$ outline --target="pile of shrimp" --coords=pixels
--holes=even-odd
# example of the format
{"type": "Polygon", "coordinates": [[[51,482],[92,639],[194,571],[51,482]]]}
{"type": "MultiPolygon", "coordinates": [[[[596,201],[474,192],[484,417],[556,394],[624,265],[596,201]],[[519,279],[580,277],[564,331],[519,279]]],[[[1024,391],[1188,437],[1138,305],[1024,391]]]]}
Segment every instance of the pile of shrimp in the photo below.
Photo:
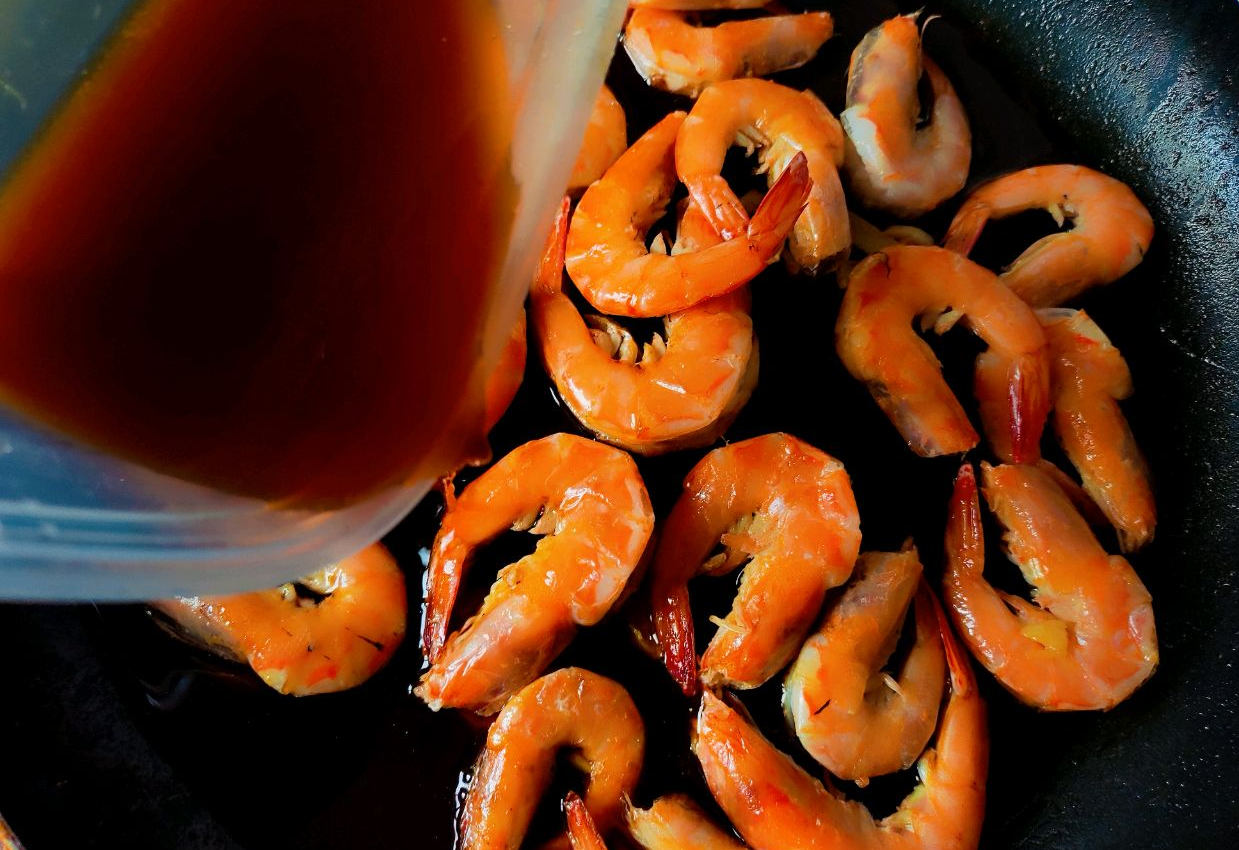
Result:
{"type": "MultiPolygon", "coordinates": [[[[580,433],[552,433],[518,446],[459,489],[449,480],[426,571],[421,646],[426,664],[415,692],[433,711],[455,709],[490,723],[459,818],[462,850],[517,850],[563,750],[588,779],[564,799],[556,847],[731,848],[977,848],[985,814],[989,737],[973,659],[1018,700],[1041,711],[1112,710],[1153,674],[1159,651],[1150,596],[1131,564],[1106,543],[1130,555],[1152,540],[1157,517],[1148,472],[1119,403],[1133,392],[1125,359],[1090,315],[1070,305],[1085,291],[1117,281],[1141,261],[1152,240],[1152,217],[1127,185],[1082,165],[1038,165],[982,182],[972,178],[970,118],[947,73],[924,51],[920,13],[887,19],[853,46],[844,93],[800,90],[763,78],[810,62],[834,31],[828,12],[718,13],[766,7],[763,0],[633,0],[621,46],[647,85],[679,96],[678,106],[637,134],[613,92],[603,87],[528,296],[529,344],[580,433]],[[944,519],[944,535],[887,551],[865,548],[844,446],[820,447],[781,431],[729,442],[725,434],[759,383],[758,327],[751,312],[750,287],[775,287],[762,273],[779,262],[805,287],[842,286],[832,353],[870,395],[916,457],[963,456],[932,513],[944,519]],[[720,821],[683,789],[639,805],[646,721],[620,682],[556,660],[579,634],[609,619],[658,663],[696,710],[691,749],[720,821]],[[1034,242],[1007,267],[994,271],[968,259],[988,220],[1042,208],[1064,229],[1034,242]],[[508,531],[534,535],[534,551],[500,568],[480,607],[463,617],[461,584],[479,549],[508,531]],[[636,457],[704,448],[670,509],[656,515],[636,457]],[[961,324],[980,339],[971,395],[949,384],[927,339],[961,324]],[[802,756],[781,752],[749,716],[738,694],[782,682],[782,710],[802,756]],[[917,784],[892,814],[877,819],[842,786],[916,768],[917,784]],[[1003,550],[1032,590],[1024,595],[999,590],[987,579],[983,500],[1003,530],[1003,550]],[[693,609],[698,577],[739,573],[731,610],[706,621],[693,609]],[[733,144],[755,155],[765,192],[741,193],[722,173],[733,144]],[[913,223],[944,204],[957,209],[940,239],[913,223]],[[663,330],[639,341],[636,319],[659,319],[663,330]],[[825,104],[838,95],[846,106],[837,117],[825,104]],[[1075,476],[1042,454],[1068,461],[1075,476]]],[[[336,567],[331,586],[305,581],[322,598],[307,602],[289,587],[257,596],[158,603],[184,629],[250,664],[274,687],[299,695],[357,685],[386,661],[405,630],[404,579],[378,547],[336,567]]],[[[527,370],[524,315],[486,391],[487,429],[502,419],[527,370]]]]}

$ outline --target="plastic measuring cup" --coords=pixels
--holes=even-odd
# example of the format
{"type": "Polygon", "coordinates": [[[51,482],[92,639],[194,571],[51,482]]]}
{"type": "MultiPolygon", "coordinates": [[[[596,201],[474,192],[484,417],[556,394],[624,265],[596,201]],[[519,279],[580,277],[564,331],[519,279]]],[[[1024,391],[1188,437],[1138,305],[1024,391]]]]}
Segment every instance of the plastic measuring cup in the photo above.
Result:
{"type": "MultiPolygon", "coordinates": [[[[330,507],[232,493],[160,471],[98,448],[9,407],[0,406],[0,599],[151,599],[175,594],[218,593],[273,584],[299,576],[359,549],[388,531],[424,494],[435,477],[427,472],[330,507]]],[[[476,392],[513,326],[553,211],[562,191],[614,44],[625,5],[622,0],[493,0],[507,76],[505,108],[513,113],[509,160],[516,195],[505,233],[507,247],[477,335],[442,356],[471,358],[471,377],[460,393],[476,392]]],[[[3,194],[24,153],[78,84],[90,84],[92,58],[144,3],[119,0],[8,0],[0,9],[0,174],[8,175],[0,187],[3,194]]],[[[383,8],[330,4],[343,15],[383,14],[383,8]]],[[[414,285],[452,287],[452,280],[418,280],[414,285]]],[[[444,414],[442,428],[457,428],[457,421],[444,414]]],[[[6,258],[0,249],[0,284],[6,273],[6,258]]],[[[345,429],[338,440],[352,439],[345,429]]]]}

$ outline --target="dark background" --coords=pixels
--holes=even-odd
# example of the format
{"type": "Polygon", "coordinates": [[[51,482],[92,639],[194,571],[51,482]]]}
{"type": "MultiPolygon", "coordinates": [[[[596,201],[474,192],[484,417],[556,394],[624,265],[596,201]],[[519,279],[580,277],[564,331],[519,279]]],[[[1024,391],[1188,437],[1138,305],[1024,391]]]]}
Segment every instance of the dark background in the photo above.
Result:
{"type": "MultiPolygon", "coordinates": [[[[1239,580],[1239,289],[1239,102],[1231,69],[1239,58],[1239,7],[1229,2],[1033,2],[961,0],[929,4],[944,17],[927,28],[926,47],[956,83],[972,118],[975,154],[969,185],[1024,165],[1061,161],[1089,164],[1127,181],[1153,212],[1158,229],[1146,261],[1127,279],[1080,301],[1128,358],[1138,391],[1125,407],[1153,469],[1161,514],[1156,541],[1131,560],[1153,594],[1162,663],[1150,682],[1112,712],[1050,715],[1024,708],[981,673],[993,725],[985,848],[1234,847],[1239,836],[1239,580]]],[[[411,693],[422,663],[412,636],[385,671],[356,692],[304,700],[281,699],[244,672],[171,642],[136,608],[0,606],[0,641],[7,663],[0,691],[0,809],[30,850],[67,847],[288,848],[452,847],[455,809],[482,727],[457,714],[432,715],[411,693]]],[[[786,429],[843,459],[855,482],[867,548],[892,548],[914,535],[931,576],[940,574],[942,528],[955,460],[913,458],[863,389],[844,373],[833,353],[833,326],[839,295],[832,278],[787,278],[774,267],[754,285],[754,314],[762,357],[760,385],[727,439],[786,429]]],[[[629,686],[649,726],[647,764],[636,802],[676,789],[705,796],[686,742],[691,708],[659,668],[630,647],[622,621],[612,621],[579,638],[561,660],[617,677],[629,686]]],[[[812,63],[777,79],[817,91],[834,110],[841,109],[847,56],[863,32],[897,10],[898,3],[836,4],[836,34],[812,63]]],[[[554,430],[574,430],[533,357],[519,398],[492,437],[497,453],[554,430]]],[[[608,79],[627,108],[632,138],[683,100],[645,90],[621,50],[608,79]]],[[[413,626],[420,597],[419,570],[440,506],[430,498],[387,541],[408,570],[413,626]]],[[[641,461],[656,509],[663,516],[701,450],[641,461]]],[[[997,266],[1048,225],[1027,215],[986,232],[975,256],[997,266]]],[[[777,683],[745,696],[758,721],[781,747],[794,751],[779,716],[777,683]]],[[[935,345],[955,386],[965,387],[973,343],[961,330],[935,345]]],[[[512,534],[481,555],[473,584],[483,589],[496,566],[530,549],[528,538],[512,534]]],[[[913,781],[905,776],[876,782],[862,797],[880,814],[890,811],[913,781]]],[[[725,606],[730,579],[694,590],[701,617],[725,606]]],[[[921,223],[940,239],[956,200],[921,223]]],[[[991,546],[991,569],[1000,576],[1005,563],[991,546]]]]}

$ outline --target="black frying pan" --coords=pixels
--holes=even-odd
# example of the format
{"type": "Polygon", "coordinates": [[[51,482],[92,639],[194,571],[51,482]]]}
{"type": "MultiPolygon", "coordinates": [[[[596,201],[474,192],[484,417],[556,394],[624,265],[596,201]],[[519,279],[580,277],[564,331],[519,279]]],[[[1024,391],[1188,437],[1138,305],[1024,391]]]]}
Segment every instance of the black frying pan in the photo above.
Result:
{"type": "MultiPolygon", "coordinates": [[[[981,673],[994,727],[985,846],[990,848],[1239,847],[1239,823],[1239,417],[1239,103],[1232,69],[1239,65],[1239,10],[1233,2],[957,0],[933,4],[947,19],[930,27],[926,45],[954,79],[972,113],[976,151],[972,181],[1028,164],[1068,159],[1100,167],[1129,183],[1152,209],[1158,228],[1148,259],[1128,279],[1081,302],[1127,354],[1138,390],[1126,409],[1154,470],[1161,516],[1156,542],[1132,559],[1154,596],[1162,665],[1148,685],[1109,714],[1040,715],[1020,706],[981,673]]],[[[0,809],[30,849],[115,847],[235,848],[452,847],[458,780],[477,750],[480,731],[457,715],[432,716],[408,693],[421,661],[411,643],[377,679],[355,693],[292,702],[266,692],[248,677],[167,641],[137,608],[0,606],[0,809]]],[[[838,295],[831,286],[772,277],[755,292],[755,317],[763,345],[761,386],[728,436],[738,438],[784,428],[842,457],[854,477],[869,547],[895,546],[914,533],[934,574],[954,460],[918,461],[907,452],[865,393],[834,363],[830,339],[838,295]]],[[[611,623],[575,643],[563,657],[628,683],[649,723],[649,751],[638,802],[670,789],[703,793],[685,744],[690,708],[655,665],[627,649],[622,626],[611,623]]],[[[890,2],[837,10],[838,34],[818,60],[784,80],[816,89],[837,109],[847,54],[862,32],[895,10],[890,2]]],[[[552,402],[536,362],[513,409],[493,436],[498,451],[571,423],[552,402]]],[[[416,592],[419,550],[433,533],[437,506],[427,501],[387,541],[409,569],[416,592]]],[[[697,451],[641,463],[657,510],[665,513],[697,451]]],[[[647,104],[629,114],[636,133],[677,102],[644,93],[621,55],[609,78],[623,99],[647,104]]],[[[764,688],[746,697],[757,718],[782,746],[776,689],[764,688]]],[[[990,237],[989,259],[1000,262],[1040,224],[1025,221],[990,237]]],[[[911,782],[905,777],[876,783],[863,797],[878,810],[892,806],[911,782]]],[[[961,371],[971,351],[959,342],[946,345],[947,370],[961,371]]],[[[487,557],[500,564],[521,544],[504,540],[487,557]]],[[[924,223],[940,236],[950,206],[924,223]]]]}

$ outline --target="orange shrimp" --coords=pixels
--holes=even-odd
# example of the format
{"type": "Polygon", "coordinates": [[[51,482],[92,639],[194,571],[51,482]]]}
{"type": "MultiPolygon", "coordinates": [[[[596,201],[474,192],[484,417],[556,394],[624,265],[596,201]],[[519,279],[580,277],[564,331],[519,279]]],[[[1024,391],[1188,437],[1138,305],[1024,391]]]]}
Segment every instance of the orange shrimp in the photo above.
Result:
{"type": "Polygon", "coordinates": [[[1000,279],[1033,307],[1050,307],[1068,301],[1092,286],[1107,284],[1125,275],[1143,259],[1153,236],[1153,221],[1147,209],[1126,184],[1091,169],[1073,165],[1049,165],[1025,169],[994,180],[975,190],[962,205],[948,229],[944,245],[965,255],[969,253],[990,218],[1002,218],[1033,209],[1045,209],[1060,226],[1070,220],[1072,229],[1038,239],[1001,273],[1000,279]]]}
{"type": "MultiPolygon", "coordinates": [[[[567,205],[562,210],[531,293],[531,308],[543,362],[563,401],[576,418],[602,439],[638,453],[652,454],[711,443],[729,425],[748,399],[756,383],[758,359],[746,287],[664,318],[664,336],[655,336],[638,357],[638,347],[630,334],[611,319],[599,316],[582,317],[563,287],[563,236],[567,205]]],[[[690,212],[681,217],[690,224],[680,229],[685,238],[681,245],[720,241],[700,216],[690,212]]]]}
{"type": "Polygon", "coordinates": [[[923,56],[917,14],[891,18],[866,34],[851,56],[845,109],[839,117],[847,137],[845,168],[854,192],[868,205],[909,219],[926,213],[961,190],[968,178],[971,156],[971,133],[966,113],[949,79],[928,56],[923,56]],[[917,128],[920,107],[917,90],[923,69],[934,94],[928,125],[917,128]]]}
{"type": "Polygon", "coordinates": [[[808,774],[788,756],[780,752],[734,709],[709,692],[705,694],[698,716],[694,750],[713,796],[746,842],[756,850],[796,847],[800,850],[972,850],[978,845],[984,812],[988,751],[985,709],[963,651],[951,635],[945,617],[939,609],[938,621],[951,679],[951,693],[944,710],[934,746],[918,762],[919,783],[894,813],[877,822],[860,802],[849,801],[808,774]]]}
{"type": "Polygon", "coordinates": [[[1151,676],[1159,656],[1150,596],[1131,566],[1121,557],[1108,555],[1095,540],[1086,523],[1052,479],[1035,466],[982,466],[986,500],[1005,529],[1004,546],[1034,590],[1033,602],[995,590],[984,578],[984,543],[973,468],[966,463],[957,477],[947,526],[945,582],[948,605],[973,652],[1006,688],[1028,704],[1047,710],[1112,709],[1151,676]]]}
{"type": "Polygon", "coordinates": [[[657,637],[666,666],[686,694],[696,693],[697,679],[694,632],[687,583],[696,574],[725,574],[747,560],[735,602],[701,659],[701,680],[710,686],[758,687],[790,662],[818,614],[827,590],[843,583],[851,573],[860,545],[859,518],[848,475],[838,460],[789,435],[777,433],[734,443],[710,452],[689,472],[683,493],[668,516],[652,567],[651,603],[657,637]],[[711,559],[710,552],[720,541],[725,552],[711,559]]]}
{"type": "Polygon", "coordinates": [[[300,696],[346,690],[365,682],[386,664],[405,637],[407,605],[404,575],[384,546],[376,543],[340,562],[280,587],[227,596],[205,597],[180,597],[151,603],[154,608],[171,618],[191,639],[220,654],[248,664],[266,684],[281,693],[300,696]]]}
{"type": "Polygon", "coordinates": [[[1037,311],[1052,352],[1054,423],[1059,441],[1082,478],[1084,489],[1117,531],[1122,551],[1132,552],[1152,540],[1156,523],[1156,509],[1146,465],[1118,403],[1132,394],[1132,378],[1124,358],[1097,325],[1082,311],[1059,308],[1037,311]]]}
{"type": "Polygon", "coordinates": [[[727,151],[736,140],[759,153],[760,168],[774,186],[798,152],[806,155],[812,186],[807,206],[793,228],[789,245],[794,262],[809,272],[847,252],[851,239],[846,204],[837,170],[843,161],[843,132],[837,120],[811,91],[800,92],[766,80],[746,79],[718,83],[703,91],[681,129],[676,145],[676,168],[680,178],[719,234],[728,239],[753,227],[743,206],[721,173],[727,151]]]}
{"type": "Polygon", "coordinates": [[[604,84],[597,95],[579,152],[568,183],[568,192],[573,193],[583,190],[603,175],[627,148],[627,122],[623,108],[608,87],[604,84]]]}
{"type": "MultiPolygon", "coordinates": [[[[519,850],[537,803],[549,784],[558,750],[571,749],[576,764],[589,775],[583,803],[601,831],[621,823],[625,798],[632,792],[641,771],[644,751],[644,725],[628,693],[616,682],[580,668],[564,668],[548,674],[524,687],[509,700],[489,729],[485,747],[466,797],[461,818],[460,850],[519,850]]],[[[563,835],[546,846],[545,850],[567,850],[569,838],[563,835]]]]}
{"type": "Polygon", "coordinates": [[[607,850],[606,844],[584,802],[575,792],[569,791],[564,800],[563,806],[568,826],[568,834],[572,850],[607,850]]]}
{"type": "Polygon", "coordinates": [[[866,553],[859,558],[855,576],[840,599],[831,607],[822,627],[805,642],[785,681],[783,706],[802,744],[814,758],[841,779],[861,780],[907,768],[916,761],[934,732],[945,683],[945,666],[932,597],[923,586],[922,569],[915,548],[909,544],[899,553],[866,553]],[[915,593],[916,639],[897,678],[880,670],[894,649],[915,593]]]}
{"type": "Polygon", "coordinates": [[[697,26],[687,20],[685,11],[638,8],[633,11],[624,30],[623,44],[638,73],[653,87],[695,98],[708,84],[744,77],[758,77],[801,66],[812,58],[833,32],[833,18],[826,12],[774,15],[751,19],[725,22],[715,26],[697,26]]]}
{"type": "Polygon", "coordinates": [[[965,412],[940,374],[940,365],[930,348],[911,328],[912,318],[919,316],[941,334],[961,318],[990,347],[976,359],[974,388],[985,430],[996,454],[1005,460],[1032,461],[1038,457],[1040,440],[1050,402],[1050,363],[1044,334],[1035,314],[988,271],[950,251],[935,247],[893,246],[860,262],[850,277],[836,325],[836,348],[849,373],[866,384],[875,400],[918,456],[934,456],[964,452],[976,445],[978,437],[965,412]]]}
{"type": "Polygon", "coordinates": [[[629,835],[645,850],[748,850],[729,833],[713,823],[703,811],[686,796],[677,794],[660,797],[646,810],[630,807],[627,815],[629,835]]]}
{"type": "Polygon", "coordinates": [[[635,317],[657,317],[680,311],[738,288],[760,273],[776,254],[805,204],[811,185],[803,157],[786,169],[786,178],[775,183],[743,231],[712,247],[673,256],[646,248],[644,236],[649,227],[663,216],[675,184],[673,149],[686,113],[674,112],[664,118],[637,141],[584,194],[572,218],[566,249],[566,269],[583,296],[597,309],[606,314],[635,317]]]}
{"type": "Polygon", "coordinates": [[[653,533],[653,515],[646,490],[633,461],[626,453],[581,437],[557,434],[521,445],[476,479],[448,506],[431,552],[423,642],[430,665],[416,692],[434,711],[444,706],[467,708],[486,714],[495,712],[511,694],[538,676],[573,638],[578,627],[594,625],[612,608],[639,562],[653,533]],[[508,528],[544,535],[533,553],[501,569],[479,612],[449,639],[447,631],[458,588],[475,550],[508,528]]]}
{"type": "Polygon", "coordinates": [[[485,385],[484,429],[487,433],[494,428],[512,402],[522,383],[527,359],[527,323],[525,310],[521,310],[517,323],[507,343],[500,354],[500,358],[485,385]]]}

